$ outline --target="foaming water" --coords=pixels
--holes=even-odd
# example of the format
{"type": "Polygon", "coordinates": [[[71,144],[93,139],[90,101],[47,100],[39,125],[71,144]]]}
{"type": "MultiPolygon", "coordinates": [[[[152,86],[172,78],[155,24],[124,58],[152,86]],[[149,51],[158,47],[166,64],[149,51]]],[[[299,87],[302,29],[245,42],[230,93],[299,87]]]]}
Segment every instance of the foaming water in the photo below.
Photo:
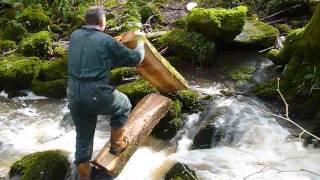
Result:
{"type": "Polygon", "coordinates": [[[186,151],[177,153],[170,156],[170,159],[178,161],[187,165],[196,171],[197,175],[200,179],[230,179],[234,180],[243,179],[264,179],[268,180],[273,179],[297,179],[306,179],[311,180],[320,179],[320,176],[313,173],[320,174],[320,150],[316,149],[303,147],[301,140],[291,137],[289,131],[278,124],[274,118],[246,105],[247,104],[259,106],[259,103],[252,100],[241,97],[236,99],[228,99],[222,98],[210,106],[213,115],[215,119],[216,132],[223,135],[219,145],[211,149],[186,151]]]}

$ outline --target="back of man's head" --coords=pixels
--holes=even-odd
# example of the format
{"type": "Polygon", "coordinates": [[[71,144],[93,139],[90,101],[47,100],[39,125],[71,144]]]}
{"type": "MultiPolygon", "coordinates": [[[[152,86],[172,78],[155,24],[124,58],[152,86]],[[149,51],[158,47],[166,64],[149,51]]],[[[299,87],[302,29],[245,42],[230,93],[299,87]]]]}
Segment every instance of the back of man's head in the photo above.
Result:
{"type": "Polygon", "coordinates": [[[91,6],[91,8],[90,6],[86,12],[85,17],[85,21],[87,25],[99,25],[100,21],[105,17],[105,13],[104,9],[100,6],[91,6]]]}

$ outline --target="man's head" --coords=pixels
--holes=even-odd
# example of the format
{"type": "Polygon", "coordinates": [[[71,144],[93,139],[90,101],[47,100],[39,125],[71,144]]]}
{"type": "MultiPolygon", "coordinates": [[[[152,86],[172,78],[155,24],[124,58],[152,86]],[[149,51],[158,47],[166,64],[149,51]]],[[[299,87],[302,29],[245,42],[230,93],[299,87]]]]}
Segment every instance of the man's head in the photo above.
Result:
{"type": "Polygon", "coordinates": [[[91,25],[98,26],[100,31],[104,31],[106,26],[106,20],[105,13],[103,8],[99,6],[91,6],[86,12],[85,16],[85,20],[87,25],[91,25]]]}

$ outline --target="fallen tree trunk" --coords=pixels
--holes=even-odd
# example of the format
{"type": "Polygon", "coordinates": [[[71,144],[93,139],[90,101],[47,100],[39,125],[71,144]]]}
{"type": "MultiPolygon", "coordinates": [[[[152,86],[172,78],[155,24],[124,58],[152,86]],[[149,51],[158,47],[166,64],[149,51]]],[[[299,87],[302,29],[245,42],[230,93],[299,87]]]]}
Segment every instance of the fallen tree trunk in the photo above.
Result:
{"type": "Polygon", "coordinates": [[[145,97],[139,102],[131,113],[128,120],[126,127],[125,135],[129,138],[130,142],[128,148],[124,152],[117,156],[115,156],[109,153],[110,142],[108,142],[94,159],[92,163],[98,167],[104,169],[107,174],[111,176],[117,176],[128,161],[131,156],[142,142],[145,137],[149,135],[152,130],[162,117],[164,117],[170,108],[171,108],[172,102],[169,98],[156,94],[150,94],[145,97]]]}

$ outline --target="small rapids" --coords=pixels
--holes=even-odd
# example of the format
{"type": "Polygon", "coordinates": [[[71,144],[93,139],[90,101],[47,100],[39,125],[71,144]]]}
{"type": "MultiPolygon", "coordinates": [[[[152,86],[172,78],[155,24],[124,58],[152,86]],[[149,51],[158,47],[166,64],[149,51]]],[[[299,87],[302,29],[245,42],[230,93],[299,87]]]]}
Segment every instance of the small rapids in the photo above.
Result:
{"type": "MultiPolygon", "coordinates": [[[[312,180],[320,179],[320,150],[309,147],[304,147],[302,140],[292,136],[290,130],[280,125],[275,118],[258,111],[255,107],[268,110],[261,102],[253,98],[240,96],[232,97],[221,97],[218,90],[224,88],[219,84],[210,87],[192,86],[197,90],[206,94],[214,94],[219,96],[207,108],[202,114],[192,114],[188,116],[183,127],[175,139],[169,144],[164,141],[148,137],[144,143],[134,154],[121,173],[116,179],[120,180],[143,179],[155,180],[162,179],[164,175],[172,166],[176,162],[183,163],[196,172],[198,178],[206,180],[215,179],[231,180],[246,179],[251,180],[255,179],[312,180]],[[215,133],[212,139],[217,141],[215,146],[210,149],[191,150],[192,140],[196,134],[200,123],[209,119],[214,120],[215,133]]],[[[25,97],[10,99],[2,91],[0,99],[0,177],[6,177],[10,164],[24,155],[33,152],[52,149],[62,149],[70,153],[70,162],[72,162],[75,149],[75,133],[72,123],[66,114],[68,113],[67,102],[62,100],[52,100],[35,96],[31,92],[25,97]]],[[[94,149],[95,154],[101,148],[109,137],[110,129],[107,118],[102,116],[99,120],[95,136],[94,149]]]]}

